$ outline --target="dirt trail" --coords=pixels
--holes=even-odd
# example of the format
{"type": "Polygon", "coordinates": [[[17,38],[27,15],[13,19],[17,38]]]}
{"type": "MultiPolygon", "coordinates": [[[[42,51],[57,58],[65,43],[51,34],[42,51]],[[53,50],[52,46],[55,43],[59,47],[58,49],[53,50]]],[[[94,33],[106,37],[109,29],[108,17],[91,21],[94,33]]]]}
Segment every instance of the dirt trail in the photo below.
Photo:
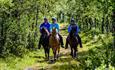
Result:
{"type": "MultiPolygon", "coordinates": [[[[60,56],[58,60],[54,63],[50,64],[52,63],[49,63],[49,61],[45,61],[45,60],[43,57],[42,59],[38,58],[38,61],[37,61],[32,65],[25,68],[24,70],[60,70],[55,68],[57,67],[61,67],[60,66],[71,64],[75,65],[79,65],[79,62],[74,59],[71,59],[73,58],[69,55],[70,53],[70,47],[67,49],[61,48],[60,51],[60,56]]],[[[78,52],[82,52],[87,50],[88,48],[83,47],[85,48],[83,49],[78,48],[78,52]],[[84,49],[85,49],[85,50],[84,51],[84,49]]],[[[64,43],[65,43],[66,37],[68,36],[63,36],[64,43]]],[[[50,59],[51,59],[54,57],[50,55],[50,59]]],[[[85,44],[82,45],[85,46],[85,44]]],[[[36,55],[37,57],[39,56],[37,55],[36,55]]],[[[39,53],[38,51],[37,53],[39,53]]],[[[78,45],[78,47],[79,47],[79,46],[78,45]]],[[[52,53],[52,52],[51,51],[51,53],[52,53]]],[[[44,53],[43,54],[44,56],[44,53]]],[[[67,66],[65,66],[65,67],[66,67],[67,66]]]]}
{"type": "MultiPolygon", "coordinates": [[[[57,62],[50,64],[49,61],[45,61],[45,59],[43,59],[40,61],[34,64],[33,65],[26,68],[23,70],[45,70],[43,69],[48,70],[51,68],[51,67],[56,65],[59,64],[58,61],[61,61],[61,58],[66,58],[67,57],[72,58],[69,56],[70,50],[70,48],[66,49],[62,48],[60,50],[60,56],[58,60],[57,61],[57,62]],[[42,65],[43,65],[43,66],[42,67],[42,65]]],[[[50,60],[51,59],[54,57],[50,56],[50,60]]],[[[64,62],[60,63],[60,65],[64,64],[62,63],[64,62]]],[[[44,53],[43,52],[43,54],[44,54],[44,53]]]]}
{"type": "MultiPolygon", "coordinates": [[[[58,60],[54,63],[50,64],[49,61],[45,61],[44,59],[39,59],[39,57],[37,62],[36,62],[32,65],[24,69],[25,70],[59,70],[55,68],[57,67],[54,66],[59,66],[67,64],[79,64],[79,62],[75,61],[77,60],[72,59],[70,55],[69,56],[70,52],[70,48],[66,49],[62,48],[60,50],[60,56],[58,60]]],[[[64,35],[66,34],[63,33],[61,34],[64,34],[63,39],[65,44],[66,37],[68,37],[64,35]]],[[[50,56],[50,60],[51,59],[54,57],[50,56]]],[[[80,53],[82,51],[84,51],[80,49],[80,53]]],[[[43,52],[43,54],[44,54],[44,53],[43,52]]],[[[36,56],[37,56],[37,55],[36,54],[36,56]]]]}

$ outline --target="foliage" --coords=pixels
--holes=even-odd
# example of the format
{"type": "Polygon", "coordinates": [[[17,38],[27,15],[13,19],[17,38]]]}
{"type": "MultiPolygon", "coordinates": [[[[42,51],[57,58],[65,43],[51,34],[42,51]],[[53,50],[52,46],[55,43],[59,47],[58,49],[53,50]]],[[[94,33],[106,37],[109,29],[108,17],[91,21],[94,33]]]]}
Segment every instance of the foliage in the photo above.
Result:
{"type": "MultiPolygon", "coordinates": [[[[90,40],[95,40],[94,36],[95,37],[101,41],[101,37],[100,34],[109,33],[113,31],[112,26],[114,29],[114,17],[111,17],[112,13],[114,13],[115,9],[115,1],[113,0],[0,0],[0,58],[3,57],[8,58],[6,57],[11,55],[20,56],[24,56],[30,50],[36,49],[37,48],[40,34],[39,33],[39,26],[42,21],[44,16],[48,17],[49,20],[52,20],[49,18],[53,17],[57,17],[58,21],[58,22],[62,22],[66,23],[67,26],[70,21],[71,17],[74,17],[80,27],[81,33],[85,33],[83,36],[87,37],[83,39],[83,44],[85,44],[88,42],[93,42],[90,40]]],[[[91,69],[97,67],[103,66],[106,64],[108,64],[106,59],[103,59],[107,57],[106,53],[107,54],[106,50],[107,46],[111,46],[111,43],[106,42],[108,43],[103,43],[103,46],[99,47],[96,47],[91,49],[87,52],[88,54],[87,56],[82,59],[86,61],[81,62],[83,61],[80,62],[84,64],[87,66],[83,67],[85,66],[83,65],[80,66],[85,68],[86,69],[91,69]],[[98,55],[100,54],[103,54],[103,56],[98,55]],[[97,63],[95,62],[96,60],[97,62],[97,63]]],[[[115,64],[114,55],[110,58],[111,62],[110,62],[113,67],[115,64]]],[[[67,29],[66,31],[62,31],[64,36],[67,36],[64,34],[67,34],[67,29]]],[[[107,49],[113,53],[113,52],[110,47],[107,49]]],[[[67,28],[67,27],[68,26],[64,27],[67,28]]],[[[75,67],[74,64],[73,67],[75,67]]],[[[93,44],[95,43],[94,41],[93,44]]]]}

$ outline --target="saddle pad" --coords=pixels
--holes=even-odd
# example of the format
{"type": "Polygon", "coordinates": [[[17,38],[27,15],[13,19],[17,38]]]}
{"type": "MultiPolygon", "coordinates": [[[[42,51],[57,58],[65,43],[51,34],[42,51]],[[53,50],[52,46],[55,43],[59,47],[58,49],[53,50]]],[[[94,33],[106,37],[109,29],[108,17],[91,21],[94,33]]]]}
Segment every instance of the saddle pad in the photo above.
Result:
{"type": "Polygon", "coordinates": [[[59,35],[57,33],[56,38],[58,38],[59,40],[59,35]]]}

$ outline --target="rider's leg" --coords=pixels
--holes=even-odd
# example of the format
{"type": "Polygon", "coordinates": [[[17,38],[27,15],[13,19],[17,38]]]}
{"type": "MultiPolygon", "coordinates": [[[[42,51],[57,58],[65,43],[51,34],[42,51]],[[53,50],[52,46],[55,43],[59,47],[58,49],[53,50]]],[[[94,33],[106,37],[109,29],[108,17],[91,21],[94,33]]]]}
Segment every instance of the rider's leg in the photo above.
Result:
{"type": "Polygon", "coordinates": [[[69,48],[68,47],[69,35],[68,35],[66,39],[66,42],[65,49],[69,48]]]}
{"type": "Polygon", "coordinates": [[[48,37],[48,45],[49,43],[49,39],[51,35],[51,33],[48,37]]]}
{"type": "Polygon", "coordinates": [[[41,34],[39,41],[38,48],[39,50],[41,48],[42,36],[41,34]]]}
{"type": "Polygon", "coordinates": [[[60,39],[61,47],[64,48],[64,46],[62,45],[64,45],[62,36],[59,34],[58,34],[60,39]]]}
{"type": "Polygon", "coordinates": [[[77,33],[76,37],[77,36],[79,44],[80,44],[80,47],[82,47],[82,42],[80,37],[77,33]]]}

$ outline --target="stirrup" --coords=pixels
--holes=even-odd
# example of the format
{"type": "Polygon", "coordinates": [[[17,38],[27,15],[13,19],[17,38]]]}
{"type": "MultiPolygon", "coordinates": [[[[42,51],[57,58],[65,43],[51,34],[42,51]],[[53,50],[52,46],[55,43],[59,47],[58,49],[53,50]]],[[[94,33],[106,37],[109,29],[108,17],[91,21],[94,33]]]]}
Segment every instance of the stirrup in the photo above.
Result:
{"type": "Polygon", "coordinates": [[[64,45],[61,45],[62,48],[64,48],[64,45]]]}

